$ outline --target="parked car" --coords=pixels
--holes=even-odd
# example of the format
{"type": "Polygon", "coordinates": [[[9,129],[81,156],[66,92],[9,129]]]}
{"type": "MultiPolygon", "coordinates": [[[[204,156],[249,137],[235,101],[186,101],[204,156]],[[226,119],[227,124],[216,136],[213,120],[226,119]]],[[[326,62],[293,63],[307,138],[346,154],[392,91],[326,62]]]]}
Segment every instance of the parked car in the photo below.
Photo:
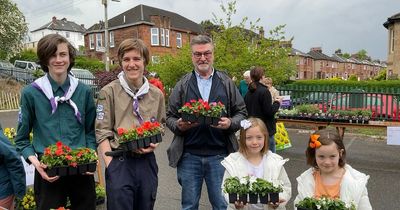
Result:
{"type": "Polygon", "coordinates": [[[90,87],[92,90],[94,97],[97,98],[97,93],[98,95],[99,88],[96,81],[96,77],[88,70],[86,69],[72,68],[70,72],[73,76],[77,78],[82,82],[90,87]]]}
{"type": "Polygon", "coordinates": [[[0,67],[9,68],[13,68],[14,66],[8,61],[0,60],[0,67]]]}
{"type": "Polygon", "coordinates": [[[16,67],[27,70],[31,70],[31,71],[35,70],[40,69],[40,65],[37,64],[37,63],[30,61],[15,60],[14,65],[16,67]]]}
{"type": "MultiPolygon", "coordinates": [[[[399,102],[396,96],[381,94],[376,94],[354,93],[352,94],[346,94],[338,95],[338,97],[334,97],[329,105],[328,104],[329,109],[336,110],[357,110],[364,109],[371,110],[372,114],[372,120],[377,118],[391,120],[400,121],[399,114],[399,102]]],[[[322,109],[325,113],[327,111],[322,109]]]]}
{"type": "Polygon", "coordinates": [[[90,71],[86,69],[72,68],[71,71],[72,75],[77,78],[85,84],[91,86],[95,85],[95,77],[90,71]]]}

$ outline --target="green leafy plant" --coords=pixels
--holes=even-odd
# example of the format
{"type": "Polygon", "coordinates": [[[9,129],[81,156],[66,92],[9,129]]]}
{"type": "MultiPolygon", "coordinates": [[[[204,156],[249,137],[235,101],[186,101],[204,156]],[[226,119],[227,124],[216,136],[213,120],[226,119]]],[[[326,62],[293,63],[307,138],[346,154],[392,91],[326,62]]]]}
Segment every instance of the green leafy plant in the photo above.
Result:
{"type": "Polygon", "coordinates": [[[306,197],[297,204],[295,205],[296,207],[311,210],[356,210],[354,203],[347,204],[344,202],[338,199],[332,199],[327,197],[315,198],[310,197],[306,197]]]}
{"type": "Polygon", "coordinates": [[[226,178],[224,182],[224,192],[227,193],[238,193],[238,192],[240,185],[240,181],[238,177],[228,177],[230,178],[226,178]]]}
{"type": "Polygon", "coordinates": [[[50,145],[49,147],[45,148],[44,153],[41,159],[42,163],[44,163],[48,168],[52,168],[58,166],[63,166],[68,165],[68,160],[70,157],[71,148],[69,146],[65,145],[60,141],[59,141],[54,145],[50,145]]]}
{"type": "Polygon", "coordinates": [[[75,150],[74,149],[73,153],[77,163],[80,164],[92,163],[97,161],[98,159],[97,154],[96,156],[96,151],[92,149],[88,148],[79,148],[75,150]]]}
{"type": "Polygon", "coordinates": [[[260,178],[257,178],[256,181],[251,183],[250,193],[260,194],[264,196],[269,193],[269,189],[273,188],[272,183],[260,178]]]}
{"type": "Polygon", "coordinates": [[[96,195],[96,199],[103,198],[105,198],[106,194],[105,188],[98,183],[96,183],[96,189],[95,187],[96,195]]]}

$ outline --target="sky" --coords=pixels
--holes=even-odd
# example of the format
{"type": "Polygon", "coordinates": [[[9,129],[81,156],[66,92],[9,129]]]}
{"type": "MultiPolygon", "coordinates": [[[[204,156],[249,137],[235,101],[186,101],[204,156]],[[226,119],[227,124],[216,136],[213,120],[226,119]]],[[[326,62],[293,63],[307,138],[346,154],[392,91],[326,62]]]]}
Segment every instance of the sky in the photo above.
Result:
{"type": "MultiPolygon", "coordinates": [[[[400,12],[400,0],[395,0],[236,0],[236,14],[232,17],[233,23],[238,24],[244,17],[248,17],[249,21],[255,22],[259,18],[258,26],[263,26],[266,32],[280,25],[286,25],[284,29],[286,38],[293,38],[293,47],[305,53],[309,52],[311,47],[321,47],[324,54],[332,55],[336,49],[340,49],[344,52],[352,54],[364,49],[372,59],[387,60],[388,30],[382,26],[387,18],[400,12]]],[[[25,16],[30,31],[38,28],[51,21],[54,15],[58,19],[65,18],[78,24],[84,24],[86,29],[104,19],[104,7],[101,0],[10,0],[16,3],[19,9],[25,16]]],[[[151,6],[176,13],[198,23],[204,20],[212,20],[214,13],[219,19],[227,16],[222,12],[220,4],[227,5],[228,0],[119,0],[119,2],[108,0],[108,19],[113,17],[140,4],[151,6]]]]}

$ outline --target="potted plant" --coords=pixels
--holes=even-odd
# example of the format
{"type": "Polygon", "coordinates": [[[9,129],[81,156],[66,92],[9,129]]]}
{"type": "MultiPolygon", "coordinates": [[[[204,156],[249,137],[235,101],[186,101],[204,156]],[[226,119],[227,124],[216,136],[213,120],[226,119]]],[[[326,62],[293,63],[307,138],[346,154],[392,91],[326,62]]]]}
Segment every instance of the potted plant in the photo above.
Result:
{"type": "Polygon", "coordinates": [[[238,200],[237,194],[238,195],[240,183],[240,181],[238,177],[229,177],[224,180],[224,192],[228,194],[229,198],[229,203],[236,203],[234,202],[238,200]]]}
{"type": "Polygon", "coordinates": [[[251,184],[251,191],[259,196],[260,202],[261,203],[263,204],[267,204],[268,202],[268,190],[272,184],[269,182],[263,179],[259,178],[257,178],[256,181],[251,184]]]}
{"type": "Polygon", "coordinates": [[[34,191],[32,187],[28,187],[30,188],[27,188],[26,194],[24,195],[22,199],[16,198],[16,209],[23,210],[36,210],[36,203],[34,197],[34,191]]]}
{"type": "Polygon", "coordinates": [[[75,158],[78,165],[78,173],[81,174],[87,172],[95,172],[96,170],[97,162],[98,158],[95,151],[93,149],[87,148],[79,148],[75,150],[75,158]]]}
{"type": "Polygon", "coordinates": [[[47,165],[46,171],[47,173],[50,177],[58,175],[63,176],[67,175],[68,171],[68,161],[67,156],[69,157],[71,151],[72,151],[70,147],[66,145],[65,145],[60,141],[57,142],[57,143],[46,148],[45,149],[42,157],[41,158],[41,162],[47,165]]]}
{"type": "Polygon", "coordinates": [[[95,189],[96,193],[96,205],[100,205],[104,203],[105,202],[106,192],[104,187],[102,186],[97,182],[96,185],[95,189]]]}
{"type": "Polygon", "coordinates": [[[277,183],[272,182],[269,186],[267,190],[269,193],[269,202],[276,203],[280,202],[279,201],[279,193],[283,192],[283,189],[281,185],[279,184],[275,184],[277,183]]]}
{"type": "Polygon", "coordinates": [[[315,198],[310,197],[306,197],[306,198],[302,200],[298,203],[296,204],[297,210],[331,210],[329,209],[336,210],[356,210],[354,203],[347,204],[344,202],[338,199],[332,199],[327,197],[315,198]]]}
{"type": "Polygon", "coordinates": [[[189,100],[191,101],[186,103],[177,111],[182,114],[182,118],[184,121],[195,122],[214,125],[218,125],[218,122],[223,113],[226,111],[224,104],[220,102],[212,102],[208,103],[208,102],[201,99],[197,100],[189,100]]]}
{"type": "Polygon", "coordinates": [[[245,176],[245,177],[240,178],[240,184],[238,190],[238,194],[239,198],[238,201],[243,203],[244,205],[247,204],[248,200],[249,199],[247,199],[250,187],[250,178],[249,176],[245,176]]]}
{"type": "Polygon", "coordinates": [[[120,128],[117,129],[117,133],[119,137],[118,141],[122,149],[126,151],[130,151],[135,150],[139,148],[143,148],[147,147],[152,143],[158,143],[162,141],[161,135],[162,131],[162,128],[159,122],[145,121],[142,125],[138,127],[134,127],[130,129],[120,128]]]}

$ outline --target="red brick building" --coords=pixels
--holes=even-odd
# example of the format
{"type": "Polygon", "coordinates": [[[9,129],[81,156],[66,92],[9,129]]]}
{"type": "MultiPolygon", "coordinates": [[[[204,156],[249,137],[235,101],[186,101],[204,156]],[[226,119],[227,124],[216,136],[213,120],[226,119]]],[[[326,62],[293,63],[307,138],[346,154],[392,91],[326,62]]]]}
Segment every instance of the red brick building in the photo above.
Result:
{"type": "MultiPolygon", "coordinates": [[[[117,53],[119,44],[124,40],[130,38],[138,38],[143,40],[149,48],[150,53],[150,57],[153,62],[157,60],[160,55],[169,54],[176,54],[179,49],[185,44],[190,42],[191,37],[200,34],[202,30],[200,25],[190,20],[175,13],[144,5],[139,5],[108,20],[108,24],[109,40],[110,40],[109,57],[112,64],[118,62],[117,53]]],[[[90,27],[85,34],[85,52],[88,57],[97,58],[101,60],[105,60],[104,45],[105,36],[104,21],[100,22],[90,27]]]]}

